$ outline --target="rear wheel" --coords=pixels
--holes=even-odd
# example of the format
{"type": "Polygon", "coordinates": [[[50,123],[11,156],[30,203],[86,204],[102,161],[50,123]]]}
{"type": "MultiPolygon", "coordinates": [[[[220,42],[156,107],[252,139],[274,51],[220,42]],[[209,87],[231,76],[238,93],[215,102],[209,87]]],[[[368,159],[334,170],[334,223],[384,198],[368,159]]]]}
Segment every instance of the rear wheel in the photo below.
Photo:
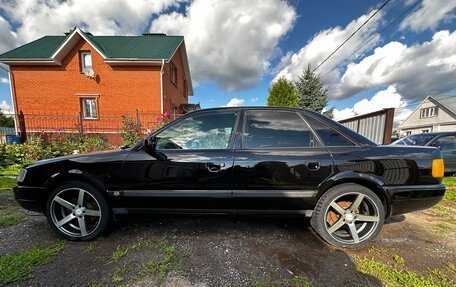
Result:
{"type": "Polygon", "coordinates": [[[78,240],[83,241],[92,239],[106,231],[112,219],[111,211],[105,198],[100,191],[91,185],[82,182],[72,181],[58,187],[47,200],[46,211],[46,215],[49,223],[54,230],[60,235],[70,240],[78,240]]]}
{"type": "Polygon", "coordinates": [[[383,226],[385,215],[384,207],[379,197],[371,190],[361,185],[348,183],[336,186],[328,190],[319,200],[316,206],[311,220],[311,224],[317,234],[330,244],[344,248],[357,248],[362,246],[374,238],[379,232],[383,226]]]}

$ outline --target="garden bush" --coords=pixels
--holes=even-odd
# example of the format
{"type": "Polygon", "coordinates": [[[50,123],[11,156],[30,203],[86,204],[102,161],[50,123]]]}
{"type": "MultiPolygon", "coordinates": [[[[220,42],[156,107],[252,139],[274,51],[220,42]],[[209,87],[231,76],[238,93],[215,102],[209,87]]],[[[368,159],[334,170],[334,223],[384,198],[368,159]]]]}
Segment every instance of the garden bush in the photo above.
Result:
{"type": "Polygon", "coordinates": [[[57,133],[53,134],[42,134],[26,143],[22,144],[0,145],[0,167],[7,167],[13,165],[18,165],[23,166],[39,160],[74,154],[91,152],[112,149],[112,147],[106,139],[100,136],[87,136],[80,134],[74,134],[57,133]]]}

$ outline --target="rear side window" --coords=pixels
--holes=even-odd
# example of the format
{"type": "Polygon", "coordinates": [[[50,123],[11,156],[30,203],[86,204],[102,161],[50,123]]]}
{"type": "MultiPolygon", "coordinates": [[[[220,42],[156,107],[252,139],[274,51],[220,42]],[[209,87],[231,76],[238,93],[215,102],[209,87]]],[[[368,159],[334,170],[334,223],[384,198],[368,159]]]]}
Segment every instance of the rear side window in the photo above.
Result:
{"type": "Polygon", "coordinates": [[[334,129],[315,119],[311,117],[307,116],[306,119],[307,121],[318,135],[325,146],[354,146],[354,144],[340,133],[334,129]]]}
{"type": "Polygon", "coordinates": [[[312,147],[319,146],[305,121],[296,112],[267,110],[253,110],[246,112],[246,116],[244,130],[244,148],[250,149],[255,148],[271,148],[304,147],[312,147]]]}

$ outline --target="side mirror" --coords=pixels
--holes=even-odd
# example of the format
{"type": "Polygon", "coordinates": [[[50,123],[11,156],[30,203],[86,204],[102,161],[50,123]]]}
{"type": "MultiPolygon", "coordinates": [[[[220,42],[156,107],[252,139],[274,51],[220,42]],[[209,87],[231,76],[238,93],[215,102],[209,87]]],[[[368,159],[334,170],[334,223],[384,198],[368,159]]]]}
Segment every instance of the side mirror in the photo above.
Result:
{"type": "Polygon", "coordinates": [[[151,151],[155,150],[156,140],[154,137],[148,137],[144,139],[144,142],[143,147],[145,151],[151,151]]]}
{"type": "Polygon", "coordinates": [[[161,152],[157,151],[155,148],[157,139],[154,137],[149,137],[144,139],[144,143],[143,147],[144,151],[153,157],[159,160],[167,160],[167,156],[161,152]]]}

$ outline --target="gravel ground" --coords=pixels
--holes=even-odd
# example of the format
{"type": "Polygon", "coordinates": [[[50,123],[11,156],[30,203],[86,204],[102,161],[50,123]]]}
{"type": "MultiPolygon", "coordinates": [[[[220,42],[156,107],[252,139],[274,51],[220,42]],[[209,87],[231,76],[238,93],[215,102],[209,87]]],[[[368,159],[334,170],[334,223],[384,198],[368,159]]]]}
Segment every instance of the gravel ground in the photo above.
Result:
{"type": "MultiPolygon", "coordinates": [[[[25,281],[14,282],[9,286],[116,286],[120,285],[135,286],[258,286],[262,282],[283,282],[277,286],[287,285],[286,281],[298,276],[306,276],[313,286],[382,286],[381,282],[376,278],[357,271],[353,256],[370,256],[369,247],[354,251],[337,250],[323,243],[313,232],[305,218],[288,218],[221,216],[130,216],[121,218],[110,234],[93,242],[66,242],[66,246],[52,262],[35,268],[34,277],[25,281]],[[177,263],[160,278],[160,274],[137,276],[145,262],[158,262],[164,258],[164,248],[175,247],[177,263]],[[156,246],[139,247],[116,262],[110,257],[117,248],[127,247],[139,242],[153,242],[156,246]],[[121,274],[122,280],[115,282],[112,275],[117,272],[121,274]]],[[[398,252],[408,263],[407,267],[419,272],[435,268],[444,268],[448,262],[456,262],[456,245],[453,232],[438,234],[430,230],[429,225],[436,223],[433,211],[423,211],[404,216],[396,216],[389,220],[380,234],[370,246],[387,251],[385,257],[398,252]]],[[[44,245],[61,239],[51,231],[43,215],[27,212],[27,221],[0,230],[0,256],[30,248],[34,244],[44,245]]],[[[0,204],[11,203],[2,199],[0,204]]]]}

